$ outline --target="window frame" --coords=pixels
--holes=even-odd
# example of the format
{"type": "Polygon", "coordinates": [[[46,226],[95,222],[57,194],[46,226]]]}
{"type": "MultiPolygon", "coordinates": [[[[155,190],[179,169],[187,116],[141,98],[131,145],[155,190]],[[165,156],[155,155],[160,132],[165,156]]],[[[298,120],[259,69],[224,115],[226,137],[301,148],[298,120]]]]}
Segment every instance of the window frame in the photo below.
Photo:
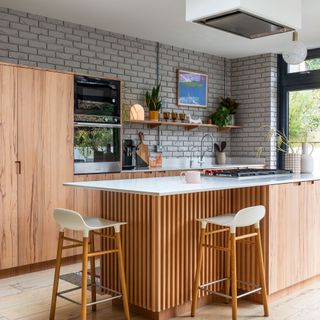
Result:
{"type": "MultiPolygon", "coordinates": [[[[280,54],[278,56],[278,122],[277,127],[280,132],[284,132],[286,136],[288,136],[289,130],[289,91],[295,91],[313,89],[320,89],[320,70],[301,71],[301,72],[288,73],[288,64],[284,60],[280,54]]],[[[306,60],[316,58],[320,58],[320,48],[308,50],[308,52],[306,60]]],[[[283,168],[284,160],[284,155],[282,152],[278,152],[277,159],[277,164],[278,168],[283,168]]]]}

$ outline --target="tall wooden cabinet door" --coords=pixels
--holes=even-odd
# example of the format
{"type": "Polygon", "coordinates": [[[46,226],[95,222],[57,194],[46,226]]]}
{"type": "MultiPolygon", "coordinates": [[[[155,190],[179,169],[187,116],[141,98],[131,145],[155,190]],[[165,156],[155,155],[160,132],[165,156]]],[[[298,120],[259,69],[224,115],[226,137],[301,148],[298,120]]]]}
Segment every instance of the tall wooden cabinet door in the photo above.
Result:
{"type": "Polygon", "coordinates": [[[301,199],[305,193],[304,184],[296,183],[285,184],[270,186],[269,189],[269,243],[269,294],[271,294],[295,284],[302,280],[302,271],[301,267],[302,251],[301,226],[301,218],[304,214],[304,209],[301,205],[301,199]]]}
{"type": "Polygon", "coordinates": [[[300,238],[303,240],[302,251],[301,267],[303,270],[303,280],[313,277],[320,274],[320,256],[319,252],[320,234],[320,214],[319,207],[320,185],[320,181],[309,181],[304,183],[305,189],[305,193],[301,201],[300,207],[304,207],[305,209],[301,218],[301,223],[300,227],[301,229],[301,233],[300,238]]]}
{"type": "Polygon", "coordinates": [[[16,166],[15,162],[17,159],[17,121],[16,98],[16,67],[0,65],[0,269],[10,268],[17,266],[17,179],[16,166]]]}
{"type": "Polygon", "coordinates": [[[72,208],[73,199],[73,189],[62,186],[64,182],[73,180],[73,75],[23,68],[18,68],[18,157],[21,162],[21,173],[18,179],[19,259],[19,265],[35,263],[55,259],[58,233],[58,229],[53,217],[53,208],[58,207],[72,208]]]}

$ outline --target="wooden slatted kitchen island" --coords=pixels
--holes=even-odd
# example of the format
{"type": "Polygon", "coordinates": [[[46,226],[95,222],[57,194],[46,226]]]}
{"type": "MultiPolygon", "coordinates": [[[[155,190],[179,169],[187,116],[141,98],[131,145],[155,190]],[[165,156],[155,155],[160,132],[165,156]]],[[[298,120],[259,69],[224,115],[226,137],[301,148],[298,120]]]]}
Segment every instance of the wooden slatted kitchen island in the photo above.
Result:
{"type": "MultiPolygon", "coordinates": [[[[190,306],[193,279],[195,272],[199,226],[195,219],[235,212],[244,207],[261,204],[268,209],[261,226],[268,290],[268,295],[275,299],[294,289],[319,278],[320,272],[320,256],[317,252],[317,243],[320,239],[320,215],[317,204],[320,193],[320,177],[310,175],[286,176],[249,179],[203,177],[200,185],[188,185],[179,177],[174,177],[70,183],[64,185],[94,189],[103,193],[103,218],[128,222],[122,231],[126,272],[131,310],[144,314],[151,319],[166,319],[188,311],[190,306]]],[[[255,247],[249,244],[239,244],[238,257],[238,278],[246,282],[257,283],[258,279],[255,256],[255,247]]],[[[224,277],[225,267],[225,254],[206,248],[201,282],[207,282],[224,277]]],[[[104,284],[118,290],[116,259],[102,262],[102,280],[104,284]]],[[[199,305],[210,303],[214,298],[210,295],[202,293],[199,305]]],[[[208,244],[219,243],[223,245],[225,240],[220,234],[214,239],[209,240],[208,244]]],[[[245,291],[249,289],[245,283],[238,288],[245,291]]],[[[261,296],[257,293],[253,298],[259,302],[261,296]]],[[[222,285],[218,284],[217,289],[223,289],[222,285]]],[[[249,230],[239,230],[239,234],[244,232],[249,230]]]]}

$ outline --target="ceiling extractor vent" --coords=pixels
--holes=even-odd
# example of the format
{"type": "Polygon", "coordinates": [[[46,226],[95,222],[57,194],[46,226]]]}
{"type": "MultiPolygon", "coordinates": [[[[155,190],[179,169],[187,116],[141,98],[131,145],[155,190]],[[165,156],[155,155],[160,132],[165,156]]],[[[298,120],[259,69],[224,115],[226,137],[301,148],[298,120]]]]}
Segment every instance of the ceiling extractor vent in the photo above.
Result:
{"type": "Polygon", "coordinates": [[[230,12],[219,15],[207,17],[203,19],[196,20],[195,22],[214,28],[231,33],[251,39],[263,37],[275,34],[291,31],[294,29],[281,24],[280,24],[265,19],[240,10],[237,10],[230,12]]]}
{"type": "Polygon", "coordinates": [[[186,0],[186,20],[241,36],[251,39],[263,37],[286,32],[301,28],[301,0],[267,0],[263,1],[251,0],[226,0],[222,1],[208,0],[186,0]]]}

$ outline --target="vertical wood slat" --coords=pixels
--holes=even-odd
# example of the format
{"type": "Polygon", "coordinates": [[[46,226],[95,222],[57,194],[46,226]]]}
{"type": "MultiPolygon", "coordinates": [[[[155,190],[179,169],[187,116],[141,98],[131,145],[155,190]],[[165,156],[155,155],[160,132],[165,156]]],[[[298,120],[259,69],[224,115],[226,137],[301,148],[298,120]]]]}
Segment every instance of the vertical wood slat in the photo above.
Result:
{"type": "MultiPolygon", "coordinates": [[[[267,205],[267,193],[265,187],[237,190],[226,190],[158,197],[154,196],[128,194],[108,192],[104,192],[104,218],[129,222],[122,230],[126,274],[128,281],[129,303],[153,312],[160,312],[185,303],[191,301],[192,283],[195,272],[196,251],[199,233],[199,225],[196,219],[234,212],[244,207],[256,204],[262,204],[267,205]]],[[[225,277],[225,253],[216,253],[211,249],[205,249],[204,266],[201,276],[201,282],[206,282],[225,277]]],[[[237,257],[242,270],[238,277],[245,281],[257,282],[253,249],[248,245],[243,245],[237,257]]],[[[103,282],[111,284],[118,289],[119,280],[114,280],[114,271],[116,267],[109,269],[109,264],[114,259],[110,256],[111,261],[105,261],[103,282]]],[[[224,234],[219,234],[214,237],[208,237],[207,242],[211,244],[226,245],[226,239],[224,234]]],[[[221,290],[224,288],[224,284],[218,284],[215,289],[221,290]]],[[[265,240],[264,224],[262,224],[263,244],[265,240]]],[[[208,294],[201,292],[201,297],[208,294]]]]}

